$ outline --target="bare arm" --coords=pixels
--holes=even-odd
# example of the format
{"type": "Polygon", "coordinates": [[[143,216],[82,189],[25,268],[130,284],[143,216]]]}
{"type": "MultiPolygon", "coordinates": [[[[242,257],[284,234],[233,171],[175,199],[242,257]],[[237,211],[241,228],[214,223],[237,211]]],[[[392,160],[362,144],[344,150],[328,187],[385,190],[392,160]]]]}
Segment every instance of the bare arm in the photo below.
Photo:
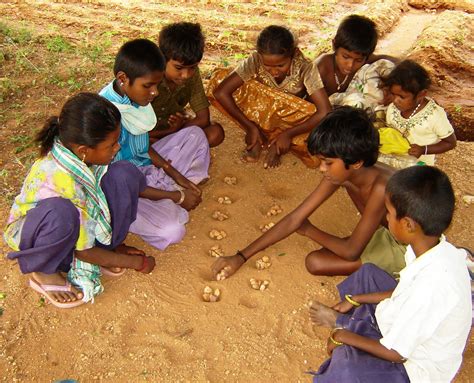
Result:
{"type": "Polygon", "coordinates": [[[409,148],[408,154],[412,155],[418,158],[422,155],[427,154],[440,154],[448,151],[456,147],[457,141],[455,134],[454,133],[449,136],[443,139],[439,142],[435,144],[424,146],[420,146],[415,144],[411,145],[410,150],[409,148]]]}
{"type": "MultiPolygon", "coordinates": [[[[98,247],[94,247],[89,249],[75,252],[76,257],[81,260],[90,263],[109,268],[114,267],[126,268],[140,270],[143,265],[143,256],[129,255],[108,250],[98,247]]],[[[148,268],[142,272],[151,272],[155,265],[155,261],[153,257],[143,255],[147,258],[148,268]]]]}
{"type": "Polygon", "coordinates": [[[388,349],[384,346],[378,340],[362,336],[347,330],[342,329],[340,330],[336,330],[333,334],[333,339],[344,344],[355,347],[361,350],[371,354],[377,357],[391,362],[398,363],[404,363],[405,359],[397,352],[394,350],[388,349]]]}
{"type": "Polygon", "coordinates": [[[210,115],[209,108],[205,108],[197,112],[195,117],[186,121],[184,125],[184,127],[192,126],[195,125],[204,128],[210,125],[210,115]]]}
{"type": "MultiPolygon", "coordinates": [[[[338,186],[332,184],[328,181],[323,179],[315,190],[295,209],[269,230],[241,251],[243,256],[248,259],[260,251],[274,244],[295,232],[306,219],[310,215],[337,190],[338,186]]],[[[237,254],[233,256],[220,258],[212,265],[212,271],[216,277],[222,270],[226,270],[224,278],[229,276],[236,272],[244,262],[243,258],[237,254]]]]}
{"type": "Polygon", "coordinates": [[[340,238],[325,232],[312,225],[305,225],[305,231],[301,234],[305,235],[342,258],[350,261],[354,261],[358,259],[380,224],[386,212],[384,205],[385,188],[383,184],[377,183],[374,186],[360,220],[351,235],[346,238],[340,238]]]}

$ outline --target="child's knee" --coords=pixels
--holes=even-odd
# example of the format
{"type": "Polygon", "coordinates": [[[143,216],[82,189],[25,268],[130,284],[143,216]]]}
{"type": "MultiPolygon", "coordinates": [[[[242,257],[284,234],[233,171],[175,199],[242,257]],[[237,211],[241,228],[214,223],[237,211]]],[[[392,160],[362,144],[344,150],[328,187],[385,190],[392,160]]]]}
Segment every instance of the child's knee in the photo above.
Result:
{"type": "Polygon", "coordinates": [[[53,197],[40,201],[35,208],[37,212],[40,212],[46,216],[53,223],[60,229],[66,224],[75,223],[79,224],[79,213],[77,209],[71,201],[67,199],[60,197],[53,197]]]}
{"type": "Polygon", "coordinates": [[[184,224],[180,224],[178,222],[174,223],[170,223],[163,228],[161,232],[161,234],[166,240],[169,244],[174,244],[179,243],[183,239],[186,232],[185,226],[184,224]]]}
{"type": "Polygon", "coordinates": [[[319,251],[313,251],[306,256],[305,263],[306,268],[309,273],[313,275],[321,275],[321,272],[323,268],[323,264],[321,258],[320,260],[319,251]]]}
{"type": "Polygon", "coordinates": [[[110,189],[119,190],[123,190],[123,188],[135,190],[135,186],[138,188],[137,193],[146,187],[146,181],[145,177],[139,169],[133,164],[128,161],[123,160],[111,164],[108,169],[107,172],[103,177],[101,183],[102,188],[106,191],[110,189]]]}
{"type": "Polygon", "coordinates": [[[210,147],[215,147],[221,144],[225,138],[225,134],[224,130],[221,125],[217,123],[212,123],[214,124],[210,124],[206,129],[205,127],[205,133],[210,147]]]}

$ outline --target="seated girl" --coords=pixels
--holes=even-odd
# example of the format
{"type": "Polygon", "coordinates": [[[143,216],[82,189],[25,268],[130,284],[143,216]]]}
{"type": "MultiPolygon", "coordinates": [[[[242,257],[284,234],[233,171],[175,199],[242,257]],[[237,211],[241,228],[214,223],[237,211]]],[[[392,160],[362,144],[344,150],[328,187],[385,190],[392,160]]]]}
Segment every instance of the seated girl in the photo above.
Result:
{"type": "Polygon", "coordinates": [[[332,42],[334,53],[324,54],[317,58],[316,62],[326,91],[333,106],[351,106],[364,109],[370,112],[385,109],[383,105],[384,94],[379,86],[381,78],[389,73],[395,66],[392,62],[393,58],[388,56],[377,56],[373,54],[377,44],[378,36],[375,23],[366,17],[357,15],[350,15],[343,20],[339,26],[332,42]]]}
{"type": "Polygon", "coordinates": [[[229,70],[220,70],[215,73],[209,84],[208,93],[212,104],[233,118],[237,124],[245,130],[246,152],[243,159],[250,162],[257,161],[263,149],[269,149],[263,164],[265,168],[280,166],[280,157],[290,150],[297,155],[309,166],[316,167],[319,162],[308,153],[305,142],[309,133],[331,109],[318,69],[297,47],[292,33],[284,27],[271,25],[265,28],[260,34],[257,41],[257,51],[253,53],[229,74],[229,70]]]}
{"type": "Polygon", "coordinates": [[[393,102],[387,107],[386,120],[387,126],[392,129],[381,129],[380,133],[381,141],[380,155],[379,160],[400,167],[405,167],[417,161],[421,161],[429,165],[435,165],[435,155],[449,151],[456,146],[456,137],[452,126],[447,118],[446,112],[433,99],[426,97],[431,82],[428,73],[422,66],[411,60],[405,60],[396,66],[394,70],[384,79],[383,83],[390,91],[393,102]],[[395,162],[390,160],[392,154],[403,156],[405,160],[395,162]],[[395,140],[402,142],[405,140],[405,145],[396,144],[395,140]]]}
{"type": "Polygon", "coordinates": [[[147,39],[137,39],[126,43],[121,47],[115,61],[114,69],[115,79],[100,91],[100,95],[111,101],[118,107],[122,116],[122,130],[119,142],[121,146],[115,160],[126,160],[132,162],[145,175],[147,185],[161,190],[161,198],[157,200],[139,199],[137,218],[130,227],[130,231],[140,236],[153,246],[161,250],[171,244],[180,242],[185,233],[185,225],[188,220],[188,210],[194,209],[201,201],[201,191],[196,184],[208,178],[208,169],[210,160],[209,145],[204,131],[199,126],[189,126],[160,139],[150,147],[149,140],[149,132],[155,127],[157,120],[150,102],[158,95],[157,87],[162,79],[165,66],[165,59],[157,45],[147,39]]]}
{"type": "Polygon", "coordinates": [[[15,198],[4,234],[5,241],[14,251],[8,254],[9,259],[17,260],[22,273],[29,274],[29,285],[54,305],[61,308],[75,307],[91,299],[103,289],[100,280],[101,273],[109,273],[127,268],[144,273],[150,273],[156,264],[154,258],[146,255],[140,250],[122,245],[131,224],[136,218],[138,197],[153,198],[155,191],[146,187],[145,178],[133,165],[123,161],[108,165],[119,149],[120,113],[111,103],[96,94],[80,93],[67,101],[58,117],[51,117],[37,136],[36,141],[40,146],[40,157],[33,165],[25,179],[20,195],[15,198]],[[61,272],[69,272],[68,278],[74,286],[65,280],[61,272]]]}

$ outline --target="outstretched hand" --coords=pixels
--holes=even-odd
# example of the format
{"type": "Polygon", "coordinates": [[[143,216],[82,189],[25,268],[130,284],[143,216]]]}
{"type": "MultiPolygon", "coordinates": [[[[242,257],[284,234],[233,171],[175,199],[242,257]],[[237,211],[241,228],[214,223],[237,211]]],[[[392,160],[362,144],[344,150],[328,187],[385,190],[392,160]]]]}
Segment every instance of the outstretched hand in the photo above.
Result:
{"type": "Polygon", "coordinates": [[[181,129],[184,125],[188,119],[188,116],[179,112],[177,113],[169,116],[168,120],[169,128],[174,132],[175,132],[181,129]]]}
{"type": "Polygon", "coordinates": [[[228,257],[222,257],[216,260],[211,267],[212,272],[216,280],[222,280],[227,278],[234,274],[244,263],[243,258],[237,255],[235,255],[228,257]]]}

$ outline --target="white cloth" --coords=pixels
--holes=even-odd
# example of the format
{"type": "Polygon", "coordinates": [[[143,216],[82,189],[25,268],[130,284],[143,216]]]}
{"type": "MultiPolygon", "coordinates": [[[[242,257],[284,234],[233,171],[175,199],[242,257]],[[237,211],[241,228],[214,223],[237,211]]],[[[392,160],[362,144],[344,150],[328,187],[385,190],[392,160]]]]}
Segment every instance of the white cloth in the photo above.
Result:
{"type": "Polygon", "coordinates": [[[470,280],[465,261],[466,253],[447,242],[443,235],[439,244],[417,258],[409,245],[405,257],[407,266],[400,272],[400,280],[391,297],[378,304],[375,314],[382,336],[380,343],[389,349],[393,349],[408,360],[404,364],[411,382],[451,382],[462,362],[462,355],[471,326],[471,312],[472,308],[470,284],[470,280]]]}
{"type": "Polygon", "coordinates": [[[112,102],[119,110],[121,114],[121,123],[124,128],[129,132],[134,135],[138,135],[146,133],[152,130],[156,126],[157,120],[153,107],[149,104],[143,107],[141,106],[137,107],[112,101],[112,102]]]}
{"type": "MultiPolygon", "coordinates": [[[[422,146],[435,144],[454,133],[454,129],[448,119],[446,113],[443,108],[438,105],[430,98],[426,106],[412,117],[406,120],[392,102],[387,109],[386,119],[387,125],[400,131],[408,140],[412,144],[422,146]]],[[[429,165],[434,165],[435,161],[435,154],[421,155],[418,161],[422,161],[429,165]]]]}

